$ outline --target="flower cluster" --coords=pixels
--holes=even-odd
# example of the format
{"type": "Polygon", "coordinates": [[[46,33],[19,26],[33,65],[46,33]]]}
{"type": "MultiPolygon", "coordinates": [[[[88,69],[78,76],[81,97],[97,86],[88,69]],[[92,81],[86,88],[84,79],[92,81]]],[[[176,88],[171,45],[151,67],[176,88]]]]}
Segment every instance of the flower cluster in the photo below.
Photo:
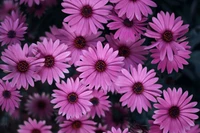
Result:
{"type": "MultiPolygon", "coordinates": [[[[55,0],[20,0],[16,2],[10,2],[11,5],[10,14],[6,8],[0,9],[3,15],[0,19],[0,43],[2,47],[1,54],[0,68],[3,72],[0,82],[0,104],[1,110],[7,112],[12,116],[17,115],[16,119],[22,119],[25,123],[19,125],[17,131],[20,133],[50,133],[54,132],[63,133],[137,133],[141,132],[158,133],[200,133],[199,125],[195,124],[195,120],[197,120],[199,109],[195,106],[199,103],[192,101],[193,96],[189,95],[190,90],[169,86],[167,87],[163,84],[161,76],[166,70],[167,74],[176,73],[187,65],[191,52],[189,42],[185,34],[189,31],[189,25],[184,23],[181,17],[175,17],[175,13],[160,11],[152,19],[148,20],[149,15],[154,15],[152,10],[158,5],[152,0],[63,0],[60,3],[55,0]],[[29,17],[32,12],[38,21],[46,12],[50,8],[55,8],[62,6],[59,10],[63,17],[60,26],[56,25],[51,26],[47,25],[50,30],[44,32],[40,35],[40,28],[35,30],[29,17]],[[139,117],[150,112],[149,129],[144,126],[133,127],[135,116],[139,117]],[[157,64],[157,70],[148,66],[151,64],[157,64]],[[28,13],[23,13],[23,8],[27,9],[28,13]],[[146,43],[150,38],[150,45],[146,43]]],[[[42,20],[41,25],[46,26],[45,16],[42,20]]],[[[3,2],[5,7],[9,3],[3,2]]]]}

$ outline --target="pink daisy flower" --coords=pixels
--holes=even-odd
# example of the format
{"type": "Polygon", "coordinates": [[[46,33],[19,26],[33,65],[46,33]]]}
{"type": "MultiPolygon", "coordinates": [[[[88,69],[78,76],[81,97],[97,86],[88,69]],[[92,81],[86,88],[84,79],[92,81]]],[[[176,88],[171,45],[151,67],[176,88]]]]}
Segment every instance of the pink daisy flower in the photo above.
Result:
{"type": "Polygon", "coordinates": [[[82,78],[83,83],[89,85],[90,89],[91,88],[95,87],[95,89],[99,89],[101,86],[106,92],[109,86],[111,86],[113,80],[114,82],[120,74],[120,72],[124,64],[123,63],[123,57],[117,57],[118,53],[118,51],[113,51],[113,48],[110,48],[109,44],[106,44],[104,48],[101,42],[97,42],[97,48],[93,48],[89,47],[88,50],[89,51],[83,50],[83,54],[80,58],[81,60],[76,62],[76,66],[80,66],[77,69],[77,71],[81,72],[80,76],[78,77],[82,78]]]}
{"type": "Polygon", "coordinates": [[[160,70],[162,71],[160,72],[164,72],[166,69],[169,74],[170,74],[174,69],[177,73],[179,69],[183,69],[183,65],[187,65],[188,63],[186,59],[189,59],[190,57],[191,51],[189,50],[190,48],[190,46],[189,46],[187,41],[183,41],[185,42],[180,42],[180,44],[178,44],[185,48],[185,50],[176,50],[176,51],[173,56],[173,60],[171,62],[165,55],[165,57],[162,61],[160,58],[160,53],[163,51],[160,51],[160,50],[156,48],[157,49],[151,49],[150,52],[152,53],[151,56],[153,59],[151,63],[154,64],[158,64],[158,65],[157,69],[160,70]]]}
{"type": "Polygon", "coordinates": [[[109,15],[109,18],[114,21],[109,23],[108,22],[107,27],[111,30],[116,30],[115,35],[114,33],[114,37],[115,39],[119,38],[120,40],[127,41],[136,41],[136,39],[140,37],[141,33],[142,35],[143,33],[146,29],[146,23],[145,23],[147,19],[143,17],[140,21],[135,18],[134,18],[131,20],[130,20],[124,16],[120,17],[119,17],[115,14],[111,14],[113,15],[109,15]]]}
{"type": "Polygon", "coordinates": [[[199,125],[196,125],[190,128],[190,129],[185,132],[187,133],[200,133],[200,130],[199,125]]]}
{"type": "Polygon", "coordinates": [[[63,23],[63,28],[59,30],[61,34],[60,37],[58,34],[57,38],[58,38],[69,47],[69,52],[70,50],[73,54],[71,56],[70,64],[74,64],[76,61],[80,60],[80,55],[82,55],[82,50],[87,50],[89,46],[90,47],[95,47],[98,41],[104,42],[104,38],[100,36],[102,32],[97,32],[97,34],[85,35],[83,36],[77,33],[71,31],[71,30],[67,24],[63,23]]]}
{"type": "Polygon", "coordinates": [[[28,4],[29,8],[30,7],[34,4],[35,4],[39,5],[42,1],[46,1],[44,0],[20,0],[20,4],[28,4]]]}
{"type": "Polygon", "coordinates": [[[17,10],[18,11],[12,11],[10,17],[10,19],[11,17],[13,21],[17,21],[15,20],[19,19],[19,23],[24,23],[24,26],[28,27],[27,26],[26,22],[25,24],[26,20],[26,16],[24,14],[17,10]]]}
{"type": "Polygon", "coordinates": [[[64,123],[62,124],[60,124],[60,128],[62,128],[57,132],[60,133],[95,133],[96,126],[95,128],[96,123],[94,121],[90,120],[89,120],[88,116],[83,116],[83,117],[76,119],[72,119],[64,121],[64,123]]]}
{"type": "Polygon", "coordinates": [[[85,85],[84,85],[80,83],[79,79],[78,77],[75,81],[71,78],[67,78],[67,83],[63,81],[62,82],[61,84],[57,83],[56,82],[56,86],[60,89],[58,90],[53,90],[54,93],[51,95],[54,97],[51,103],[55,104],[54,108],[59,108],[59,115],[62,114],[63,116],[66,115],[66,119],[78,118],[84,115],[86,115],[91,109],[89,108],[93,105],[92,104],[90,101],[90,100],[92,97],[91,93],[93,92],[89,90],[88,89],[85,85]]]}
{"type": "Polygon", "coordinates": [[[122,102],[122,106],[123,106],[127,105],[131,110],[132,113],[137,107],[138,114],[139,113],[141,114],[143,109],[146,111],[148,111],[148,107],[151,108],[151,104],[150,101],[153,102],[157,102],[156,97],[160,96],[161,92],[162,94],[161,90],[158,90],[163,86],[155,83],[159,80],[157,79],[159,78],[155,77],[156,74],[154,70],[152,69],[149,71],[147,71],[147,67],[142,68],[142,65],[140,64],[139,63],[138,67],[134,68],[131,66],[129,71],[125,69],[122,69],[122,76],[119,76],[118,80],[116,81],[116,85],[117,85],[121,88],[117,91],[121,94],[123,94],[121,98],[120,97],[120,102],[122,102]]]}
{"type": "Polygon", "coordinates": [[[121,41],[117,39],[114,39],[113,35],[112,34],[110,35],[106,35],[106,38],[111,47],[115,50],[117,50],[119,51],[118,55],[124,57],[124,68],[128,69],[130,65],[130,63],[133,67],[137,67],[139,63],[140,64],[143,64],[146,59],[145,56],[146,54],[147,56],[148,52],[149,51],[145,50],[145,46],[142,46],[143,42],[144,44],[145,39],[139,39],[134,42],[134,41],[129,42],[125,41],[121,41]]]}
{"type": "Polygon", "coordinates": [[[104,118],[105,116],[105,111],[109,111],[110,104],[111,104],[109,100],[108,101],[109,96],[106,96],[105,92],[102,90],[96,91],[98,90],[94,90],[92,94],[93,96],[90,100],[90,102],[94,105],[91,108],[90,115],[93,119],[94,118],[96,114],[99,117],[103,116],[104,118]]]}
{"type": "Polygon", "coordinates": [[[71,28],[72,30],[72,32],[76,32],[79,34],[83,35],[97,34],[98,29],[104,29],[103,25],[101,24],[106,24],[108,19],[107,16],[109,15],[110,11],[112,8],[113,7],[109,5],[105,5],[108,3],[108,0],[86,0],[82,1],[78,0],[68,1],[70,0],[63,0],[65,1],[61,4],[64,8],[62,11],[67,14],[71,14],[63,20],[65,21],[63,22],[68,22],[68,24],[71,28]]]}
{"type": "Polygon", "coordinates": [[[27,8],[27,10],[30,14],[34,14],[34,16],[40,18],[44,15],[47,8],[48,8],[46,3],[48,2],[42,1],[41,1],[39,5],[37,4],[33,4],[31,7],[27,8]]]}
{"type": "Polygon", "coordinates": [[[48,94],[42,93],[42,95],[40,95],[37,93],[36,92],[33,96],[29,96],[29,100],[28,98],[26,105],[25,103],[26,110],[28,111],[28,114],[34,116],[34,117],[38,117],[43,119],[46,118],[50,118],[52,116],[53,112],[53,107],[50,102],[50,98],[48,94]]]}
{"type": "Polygon", "coordinates": [[[20,92],[16,90],[16,87],[12,87],[10,83],[7,81],[4,83],[1,79],[0,81],[0,104],[1,108],[4,112],[4,110],[7,112],[13,113],[15,110],[15,108],[19,108],[19,102],[21,101],[20,98],[21,97],[20,92]]]}
{"type": "Polygon", "coordinates": [[[61,31],[54,25],[52,26],[50,26],[50,32],[45,32],[45,36],[40,37],[41,42],[42,41],[46,38],[52,39],[52,41],[56,41],[58,39],[58,35],[60,37],[63,35],[59,32],[61,31]]]}
{"type": "Polygon", "coordinates": [[[108,131],[105,133],[131,133],[127,130],[129,129],[127,128],[123,130],[119,129],[121,128],[115,129],[113,126],[111,130],[112,131],[108,131]]]}
{"type": "Polygon", "coordinates": [[[163,131],[161,130],[159,125],[158,124],[154,124],[153,121],[154,120],[149,120],[150,128],[149,127],[149,132],[147,133],[163,133],[163,131]]]}
{"type": "Polygon", "coordinates": [[[41,76],[41,80],[43,84],[46,81],[51,85],[53,82],[54,79],[56,82],[60,82],[60,78],[65,78],[64,72],[65,73],[69,73],[68,68],[71,66],[67,63],[70,59],[70,56],[69,58],[70,52],[68,51],[68,47],[64,43],[60,43],[60,40],[52,41],[52,39],[48,40],[45,38],[42,42],[38,42],[37,44],[35,53],[36,57],[40,58],[44,58],[44,65],[40,70],[38,74],[41,76]]]}
{"type": "Polygon", "coordinates": [[[168,60],[172,61],[174,58],[174,53],[178,50],[185,50],[185,48],[181,45],[179,40],[181,40],[183,36],[187,33],[189,29],[188,30],[189,25],[183,25],[183,20],[181,20],[181,17],[175,18],[174,12],[170,15],[167,11],[166,15],[165,13],[161,11],[161,12],[157,14],[157,18],[154,17],[152,18],[153,22],[154,23],[150,22],[149,24],[151,28],[152,29],[147,29],[145,34],[147,37],[154,38],[157,40],[151,44],[153,45],[148,46],[147,48],[149,49],[155,47],[156,45],[158,49],[161,50],[160,55],[160,59],[163,61],[166,55],[168,58],[168,60]]]}
{"type": "Polygon", "coordinates": [[[14,44],[19,43],[20,45],[20,41],[23,40],[24,40],[24,35],[26,32],[27,27],[23,24],[25,23],[19,23],[19,19],[15,20],[11,19],[13,18],[7,17],[6,18],[2,23],[1,21],[0,30],[0,41],[2,46],[6,44],[14,44]]]}
{"type": "Polygon", "coordinates": [[[29,52],[29,48],[27,44],[26,43],[22,49],[19,44],[15,44],[17,45],[12,45],[7,47],[9,48],[4,50],[6,51],[2,52],[1,60],[7,64],[1,64],[0,67],[4,72],[9,73],[4,78],[3,76],[3,80],[11,80],[12,87],[13,86],[17,85],[15,86],[19,89],[22,87],[26,89],[27,90],[29,86],[29,85],[33,87],[34,87],[34,80],[40,80],[40,76],[37,74],[39,69],[44,65],[44,58],[37,59],[37,58],[29,56],[28,54],[29,52]]]}
{"type": "Polygon", "coordinates": [[[142,20],[143,15],[144,16],[147,17],[148,15],[153,13],[151,9],[151,7],[157,7],[156,3],[151,0],[110,0],[111,3],[115,3],[116,4],[115,9],[118,10],[119,10],[118,15],[120,17],[121,17],[126,14],[126,17],[130,20],[132,20],[134,17],[138,19],[138,20],[142,20]]]}
{"type": "Polygon", "coordinates": [[[188,97],[188,91],[182,92],[182,88],[179,88],[177,91],[174,87],[172,91],[172,89],[168,88],[166,92],[166,90],[163,91],[164,98],[157,98],[158,102],[157,104],[154,104],[154,107],[158,110],[154,111],[153,119],[154,118],[155,119],[154,124],[156,124],[160,125],[160,129],[163,129],[163,133],[173,132],[176,133],[182,133],[186,130],[190,129],[190,126],[194,126],[194,120],[198,119],[198,115],[194,114],[200,111],[196,108],[195,107],[197,104],[197,102],[190,102],[193,96],[192,95],[188,97]]]}
{"type": "Polygon", "coordinates": [[[45,121],[39,121],[37,122],[34,118],[33,120],[30,118],[28,118],[28,121],[24,121],[24,125],[19,125],[18,133],[52,133],[51,130],[52,127],[48,125],[47,126],[45,121]]]}

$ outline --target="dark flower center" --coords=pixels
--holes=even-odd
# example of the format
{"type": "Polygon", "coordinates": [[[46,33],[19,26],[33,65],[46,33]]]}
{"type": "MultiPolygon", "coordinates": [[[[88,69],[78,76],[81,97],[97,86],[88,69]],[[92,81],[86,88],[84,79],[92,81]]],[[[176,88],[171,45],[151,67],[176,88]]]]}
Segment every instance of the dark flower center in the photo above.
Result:
{"type": "Polygon", "coordinates": [[[121,56],[125,57],[129,57],[130,53],[130,50],[127,46],[123,45],[119,47],[119,51],[118,55],[121,56]]]}
{"type": "Polygon", "coordinates": [[[94,131],[96,132],[94,133],[102,133],[106,131],[99,129],[98,129],[94,131]]]}
{"type": "Polygon", "coordinates": [[[168,111],[168,113],[171,118],[175,118],[179,117],[180,113],[180,111],[179,107],[175,106],[172,106],[168,111]]]}
{"type": "Polygon", "coordinates": [[[104,72],[105,71],[107,66],[105,62],[106,61],[100,60],[99,60],[95,63],[95,67],[96,71],[100,72],[104,72]]]}
{"type": "Polygon", "coordinates": [[[89,100],[92,102],[93,106],[97,106],[99,103],[99,99],[95,97],[89,100]]]}
{"type": "Polygon", "coordinates": [[[133,26],[133,21],[130,21],[127,17],[123,22],[123,23],[126,27],[130,27],[129,28],[133,26]]]}
{"type": "Polygon", "coordinates": [[[162,34],[162,39],[166,42],[171,42],[173,39],[173,33],[171,31],[167,30],[162,34]]]}
{"type": "Polygon", "coordinates": [[[77,121],[79,120],[75,121],[72,123],[72,128],[75,129],[80,129],[82,125],[81,121],[77,121]]]}
{"type": "Polygon", "coordinates": [[[29,67],[29,65],[27,61],[19,61],[17,64],[17,70],[22,73],[24,73],[28,71],[29,67]]]}
{"type": "Polygon", "coordinates": [[[52,55],[48,55],[46,56],[45,57],[45,65],[43,66],[48,67],[49,67],[49,68],[54,66],[55,62],[54,57],[52,55]]]}
{"type": "Polygon", "coordinates": [[[67,97],[68,102],[72,104],[76,103],[78,100],[78,95],[76,93],[72,92],[73,93],[69,93],[67,97]]]}
{"type": "Polygon", "coordinates": [[[33,129],[31,133],[40,133],[42,132],[38,129],[33,129]]]}
{"type": "Polygon", "coordinates": [[[132,88],[134,93],[137,94],[142,94],[144,90],[144,87],[142,83],[138,82],[136,82],[133,86],[132,88]]]}
{"type": "Polygon", "coordinates": [[[91,6],[90,5],[86,5],[82,7],[81,11],[81,15],[86,18],[88,18],[92,16],[93,12],[93,10],[91,6]]]}
{"type": "Polygon", "coordinates": [[[46,104],[43,100],[39,100],[41,101],[38,101],[37,105],[40,110],[42,110],[46,108],[46,104]]]}
{"type": "Polygon", "coordinates": [[[129,1],[135,2],[138,0],[131,0],[129,1]]]}
{"type": "Polygon", "coordinates": [[[84,37],[80,36],[78,37],[76,37],[74,41],[74,46],[78,49],[83,49],[86,45],[86,41],[84,37]]]}
{"type": "Polygon", "coordinates": [[[7,33],[7,37],[10,38],[15,38],[16,36],[16,32],[12,30],[11,30],[7,33]]]}
{"type": "Polygon", "coordinates": [[[11,96],[11,92],[7,90],[4,90],[2,94],[3,97],[7,99],[9,99],[11,96]]]}

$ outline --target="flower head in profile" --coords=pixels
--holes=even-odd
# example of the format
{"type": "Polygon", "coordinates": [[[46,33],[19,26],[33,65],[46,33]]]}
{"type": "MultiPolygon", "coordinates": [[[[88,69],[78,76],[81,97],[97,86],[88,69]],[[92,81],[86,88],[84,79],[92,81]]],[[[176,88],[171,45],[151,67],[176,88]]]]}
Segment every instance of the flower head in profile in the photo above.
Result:
{"type": "Polygon", "coordinates": [[[10,45],[18,43],[21,44],[20,40],[21,41],[24,40],[24,35],[26,32],[27,27],[26,27],[24,23],[20,23],[20,20],[18,19],[14,20],[10,17],[6,17],[6,19],[2,22],[0,24],[0,39],[1,45],[6,45],[4,44],[9,45],[10,43],[10,45]]]}
{"type": "Polygon", "coordinates": [[[126,15],[126,17],[130,20],[132,20],[134,17],[138,19],[137,20],[141,21],[143,16],[147,17],[148,15],[153,13],[151,7],[157,7],[156,3],[151,0],[110,0],[111,3],[115,3],[116,4],[115,9],[119,11],[118,14],[119,17],[123,17],[121,16],[126,15]]]}
{"type": "Polygon", "coordinates": [[[118,39],[114,39],[114,38],[113,34],[109,35],[106,35],[106,38],[111,47],[115,50],[117,50],[119,51],[118,55],[124,57],[124,68],[128,69],[130,67],[130,63],[133,67],[137,67],[139,63],[140,64],[143,64],[146,59],[145,56],[146,54],[147,56],[148,52],[149,51],[145,50],[145,46],[142,46],[143,42],[144,44],[145,39],[137,39],[136,41],[132,41],[126,42],[128,41],[122,41],[118,39]]]}
{"type": "Polygon", "coordinates": [[[96,123],[94,121],[90,120],[88,116],[87,115],[79,118],[75,118],[68,120],[64,121],[61,125],[60,123],[60,131],[59,129],[58,133],[74,133],[72,132],[77,133],[95,133],[96,126],[95,128],[96,123]]]}
{"type": "Polygon", "coordinates": [[[118,80],[116,81],[116,85],[120,87],[121,88],[117,91],[121,94],[123,94],[121,98],[120,97],[120,102],[122,102],[122,106],[126,106],[127,105],[131,110],[132,113],[136,108],[139,114],[140,113],[141,114],[143,109],[148,112],[148,108],[151,108],[151,104],[150,101],[153,102],[157,102],[156,97],[160,96],[162,92],[161,92],[160,88],[163,86],[155,83],[159,80],[157,79],[159,78],[155,77],[156,74],[154,70],[152,69],[149,71],[147,71],[147,67],[144,67],[144,69],[140,63],[138,66],[139,67],[133,68],[131,65],[130,70],[122,69],[122,76],[119,76],[118,80]]]}
{"type": "Polygon", "coordinates": [[[183,94],[182,88],[180,88],[177,90],[176,88],[170,89],[172,88],[168,88],[168,89],[163,91],[163,94],[164,98],[156,98],[158,99],[158,103],[154,104],[154,106],[157,110],[154,111],[154,113],[153,117],[155,120],[154,119],[154,124],[158,124],[163,131],[164,133],[171,132],[178,133],[182,133],[190,129],[190,127],[195,125],[194,122],[194,120],[198,119],[198,115],[194,114],[200,111],[196,108],[195,107],[197,104],[197,102],[191,102],[191,100],[193,96],[188,96],[188,91],[185,91],[183,94]]]}
{"type": "Polygon", "coordinates": [[[117,129],[113,127],[112,126],[111,131],[107,131],[106,133],[131,133],[127,130],[129,129],[127,128],[123,130],[119,128],[117,129]]]}
{"type": "Polygon", "coordinates": [[[63,0],[65,1],[61,4],[64,8],[62,11],[67,14],[71,14],[65,18],[64,21],[64,22],[68,22],[68,25],[71,27],[72,31],[72,32],[76,32],[79,34],[83,35],[97,34],[98,29],[104,29],[103,24],[107,23],[108,17],[107,17],[109,14],[112,8],[113,7],[109,5],[105,5],[108,3],[108,0],[86,0],[82,1],[78,0],[68,1],[70,0],[63,0]]]}
{"type": "Polygon", "coordinates": [[[50,98],[49,95],[48,95],[44,93],[41,94],[43,95],[38,95],[40,94],[36,93],[32,96],[29,96],[29,99],[28,99],[26,104],[25,105],[29,115],[31,115],[35,117],[38,117],[43,119],[46,118],[50,118],[52,116],[53,112],[53,107],[50,102],[50,98]]]}
{"type": "Polygon", "coordinates": [[[52,41],[52,39],[47,40],[47,38],[45,38],[42,42],[38,42],[34,49],[33,53],[34,53],[37,58],[43,58],[45,59],[43,63],[44,63],[44,65],[40,70],[38,74],[41,76],[41,80],[43,84],[46,81],[51,85],[53,82],[54,79],[57,83],[58,82],[60,81],[60,78],[65,78],[65,77],[64,73],[68,73],[69,72],[67,68],[71,67],[70,66],[68,63],[68,62],[70,59],[69,55],[72,53],[69,51],[68,50],[68,46],[63,43],[60,43],[60,40],[52,41]]]}
{"type": "Polygon", "coordinates": [[[78,66],[77,71],[81,72],[80,76],[78,77],[82,78],[82,82],[87,85],[92,89],[94,87],[96,88],[94,89],[99,89],[101,86],[103,90],[107,91],[109,86],[111,86],[113,81],[115,81],[120,74],[120,72],[124,64],[123,62],[124,58],[125,57],[117,57],[118,53],[118,51],[113,51],[113,48],[110,48],[109,44],[107,44],[103,47],[102,43],[101,42],[97,42],[97,46],[98,47],[94,48],[89,47],[87,51],[85,50],[83,50],[83,54],[80,58],[80,61],[77,61],[76,64],[78,66]]]}
{"type": "Polygon", "coordinates": [[[1,79],[0,81],[0,102],[1,100],[0,105],[3,112],[5,110],[6,112],[13,113],[17,107],[18,109],[19,107],[19,102],[21,101],[20,98],[21,96],[19,91],[15,89],[17,88],[14,86],[13,88],[11,85],[8,81],[4,82],[1,79]]]}
{"type": "Polygon", "coordinates": [[[19,125],[18,133],[52,133],[51,130],[52,127],[48,125],[46,125],[46,121],[38,121],[38,122],[34,119],[28,118],[28,121],[24,121],[24,125],[19,125]]]}
{"type": "Polygon", "coordinates": [[[7,75],[3,77],[3,80],[11,80],[11,85],[13,86],[17,85],[15,86],[19,89],[22,87],[26,89],[28,89],[29,85],[33,87],[34,87],[34,81],[39,80],[40,80],[40,75],[39,77],[38,72],[40,69],[44,64],[44,58],[41,58],[39,59],[35,57],[31,56],[29,56],[30,48],[29,50],[28,44],[25,44],[23,48],[18,44],[14,45],[11,45],[3,52],[1,57],[2,61],[6,64],[0,64],[0,70],[1,68],[4,72],[8,73],[7,75]]]}
{"type": "Polygon", "coordinates": [[[79,79],[78,77],[75,81],[71,78],[69,78],[68,77],[67,82],[62,81],[60,85],[60,83],[56,83],[56,86],[60,89],[56,89],[52,91],[55,92],[51,95],[54,97],[51,102],[51,103],[55,104],[54,108],[59,108],[58,115],[62,114],[62,116],[66,115],[66,119],[79,118],[87,113],[91,110],[92,102],[91,104],[90,100],[92,97],[91,93],[93,92],[90,90],[84,85],[80,83],[79,79]]]}

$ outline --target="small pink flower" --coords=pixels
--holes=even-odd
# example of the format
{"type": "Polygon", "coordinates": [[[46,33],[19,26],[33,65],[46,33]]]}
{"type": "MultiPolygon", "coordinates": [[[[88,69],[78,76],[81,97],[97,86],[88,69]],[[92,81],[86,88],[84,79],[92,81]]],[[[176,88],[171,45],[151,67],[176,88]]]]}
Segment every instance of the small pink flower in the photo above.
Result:
{"type": "Polygon", "coordinates": [[[141,21],[143,16],[147,17],[148,15],[153,13],[150,7],[157,7],[156,3],[151,0],[110,0],[111,3],[115,3],[116,4],[115,9],[118,10],[119,10],[118,15],[120,17],[122,17],[125,13],[126,15],[126,17],[130,19],[128,20],[132,20],[135,16],[140,22],[140,19],[141,21]]]}
{"type": "Polygon", "coordinates": [[[60,33],[60,29],[59,29],[54,25],[52,26],[50,26],[50,32],[45,32],[45,36],[40,37],[40,39],[42,42],[45,38],[52,39],[52,41],[56,41],[58,38],[59,35],[59,39],[61,37],[62,33],[60,33]]]}
{"type": "Polygon", "coordinates": [[[190,102],[193,96],[192,95],[188,97],[188,91],[182,92],[182,88],[179,88],[178,90],[175,88],[172,89],[168,88],[166,92],[166,90],[163,91],[164,98],[158,98],[157,97],[158,103],[154,104],[154,106],[157,110],[154,111],[153,119],[154,118],[155,119],[154,124],[156,124],[160,125],[160,129],[163,129],[163,133],[171,132],[178,133],[182,133],[190,129],[190,126],[194,126],[194,120],[198,119],[198,115],[194,114],[200,111],[196,108],[195,107],[197,104],[197,102],[190,102]]]}
{"type": "Polygon", "coordinates": [[[109,111],[110,104],[111,104],[109,100],[108,101],[109,96],[106,96],[105,92],[102,91],[104,90],[98,90],[100,91],[94,90],[93,91],[92,96],[93,96],[90,100],[90,102],[94,105],[91,108],[91,109],[90,113],[89,113],[92,118],[94,118],[96,114],[99,117],[103,116],[104,118],[105,116],[105,111],[109,111]]]}
{"type": "Polygon", "coordinates": [[[112,8],[113,7],[109,5],[105,5],[108,3],[108,0],[86,0],[82,1],[78,0],[63,0],[65,1],[61,4],[64,8],[62,11],[67,14],[71,14],[65,18],[64,21],[64,22],[68,22],[68,24],[72,30],[72,32],[76,32],[79,34],[83,35],[97,34],[98,29],[104,29],[103,24],[107,23],[108,18],[106,17],[109,15],[110,11],[112,8]]]}
{"type": "Polygon", "coordinates": [[[29,85],[33,87],[34,87],[34,80],[40,80],[40,76],[38,74],[39,69],[44,65],[44,58],[37,59],[37,58],[28,55],[29,51],[30,52],[27,44],[25,44],[23,48],[18,44],[14,45],[10,45],[4,52],[2,52],[1,60],[7,64],[1,64],[0,67],[4,72],[9,73],[4,78],[3,76],[3,80],[11,80],[12,87],[13,86],[17,85],[16,86],[19,90],[22,86],[23,87],[27,90],[29,86],[29,85]]]}
{"type": "Polygon", "coordinates": [[[146,111],[148,111],[148,107],[151,108],[151,104],[150,101],[153,102],[157,102],[156,97],[160,96],[162,92],[159,89],[163,86],[155,83],[159,80],[157,79],[159,78],[155,77],[156,74],[154,70],[152,69],[149,71],[147,71],[147,67],[144,67],[144,69],[140,63],[138,66],[139,67],[134,68],[131,66],[129,71],[125,69],[122,69],[122,76],[119,76],[118,80],[116,81],[116,85],[120,87],[121,88],[117,91],[121,94],[123,94],[121,98],[120,97],[120,102],[122,102],[122,106],[128,105],[127,106],[131,109],[131,113],[132,112],[137,108],[138,113],[142,114],[142,109],[144,109],[146,111]]]}
{"type": "Polygon", "coordinates": [[[2,46],[6,44],[6,45],[11,44],[21,43],[20,41],[24,40],[24,35],[26,32],[27,27],[23,24],[25,23],[20,23],[20,20],[19,19],[13,20],[13,19],[9,17],[5,17],[7,18],[2,22],[1,21],[0,30],[0,41],[2,46]]]}
{"type": "Polygon", "coordinates": [[[60,82],[60,78],[65,78],[65,77],[64,73],[68,73],[69,72],[67,68],[71,67],[70,66],[67,62],[71,59],[70,58],[69,56],[71,52],[68,51],[68,47],[64,43],[60,43],[60,41],[58,40],[54,41],[45,39],[41,42],[38,42],[36,46],[35,47],[35,51],[33,51],[36,57],[40,58],[44,58],[44,65],[40,70],[38,74],[41,76],[41,80],[43,84],[46,81],[51,85],[53,82],[54,79],[56,82],[60,82]]]}
{"type": "Polygon", "coordinates": [[[54,108],[59,108],[58,115],[62,114],[62,116],[66,115],[66,119],[77,118],[81,117],[82,116],[87,114],[91,109],[92,104],[90,101],[90,100],[92,97],[91,93],[93,92],[90,90],[84,85],[80,83],[79,79],[78,77],[75,81],[71,78],[67,78],[67,83],[63,81],[62,81],[61,85],[60,83],[56,83],[56,86],[60,89],[58,90],[53,90],[54,93],[51,95],[54,97],[51,103],[55,104],[54,108]]]}
{"type": "Polygon", "coordinates": [[[93,121],[88,119],[90,118],[87,116],[83,116],[83,117],[76,119],[72,119],[64,121],[63,124],[60,124],[60,131],[59,129],[58,133],[95,133],[96,126],[95,128],[96,123],[93,121]]]}
{"type": "Polygon", "coordinates": [[[44,15],[47,8],[48,8],[46,3],[48,2],[44,2],[48,0],[45,0],[45,1],[41,1],[40,4],[33,4],[31,7],[27,8],[27,10],[30,14],[34,14],[34,16],[40,18],[44,15]]]}
{"type": "Polygon", "coordinates": [[[28,118],[28,121],[24,121],[24,125],[19,125],[18,133],[52,133],[51,130],[52,127],[48,125],[46,125],[46,121],[39,121],[37,122],[34,118],[33,120],[30,118],[28,118]]]}
{"type": "Polygon", "coordinates": [[[16,90],[16,87],[12,87],[10,83],[7,81],[4,83],[1,79],[0,82],[0,104],[1,108],[4,112],[4,110],[7,112],[13,113],[17,107],[18,109],[19,107],[19,102],[21,101],[20,99],[21,95],[19,94],[20,92],[16,90]]]}
{"type": "Polygon", "coordinates": [[[131,133],[127,130],[129,129],[127,128],[123,130],[119,129],[121,128],[115,129],[113,126],[111,130],[112,131],[108,131],[105,133],[131,133]]]}
{"type": "Polygon", "coordinates": [[[118,51],[113,51],[113,48],[110,48],[109,44],[106,44],[104,48],[101,42],[98,42],[97,44],[97,48],[93,48],[89,47],[87,51],[85,50],[81,51],[83,52],[83,54],[80,58],[81,60],[76,62],[76,66],[80,66],[77,69],[77,71],[81,72],[80,76],[78,77],[82,78],[82,82],[87,85],[89,85],[89,88],[91,88],[91,90],[94,86],[97,91],[101,86],[103,90],[107,91],[109,86],[111,86],[113,81],[115,81],[120,74],[120,72],[124,64],[123,63],[123,57],[117,57],[118,53],[118,51]]]}
{"type": "Polygon", "coordinates": [[[44,0],[20,0],[20,4],[24,4],[22,3],[27,4],[28,4],[29,8],[30,7],[34,4],[35,4],[39,5],[42,1],[46,1],[44,0]]]}
{"type": "Polygon", "coordinates": [[[187,133],[200,133],[200,130],[199,125],[196,125],[190,128],[190,129],[185,132],[187,133]]]}

